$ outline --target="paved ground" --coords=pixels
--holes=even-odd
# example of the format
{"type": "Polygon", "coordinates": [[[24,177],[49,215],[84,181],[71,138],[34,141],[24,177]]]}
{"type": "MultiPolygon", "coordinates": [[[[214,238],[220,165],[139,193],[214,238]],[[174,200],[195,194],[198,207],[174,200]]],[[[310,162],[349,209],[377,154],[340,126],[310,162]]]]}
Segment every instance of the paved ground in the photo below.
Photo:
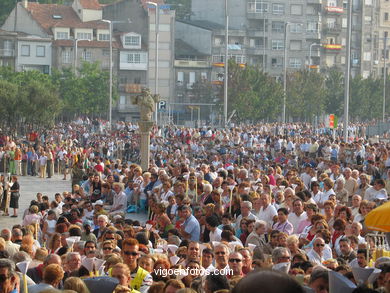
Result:
{"type": "MultiPolygon", "coordinates": [[[[0,228],[11,227],[16,224],[21,224],[21,217],[25,209],[29,207],[30,201],[36,198],[36,194],[40,192],[44,195],[49,196],[50,201],[54,199],[54,194],[58,192],[69,191],[71,190],[71,183],[70,179],[66,180],[62,180],[63,176],[61,175],[56,175],[49,179],[48,178],[42,179],[37,177],[27,176],[20,176],[19,178],[20,190],[21,196],[19,200],[19,205],[18,218],[12,218],[4,216],[0,216],[0,228]]],[[[128,214],[125,218],[129,218],[143,222],[147,219],[145,214],[128,214]]],[[[13,211],[10,210],[11,215],[13,211]]]]}

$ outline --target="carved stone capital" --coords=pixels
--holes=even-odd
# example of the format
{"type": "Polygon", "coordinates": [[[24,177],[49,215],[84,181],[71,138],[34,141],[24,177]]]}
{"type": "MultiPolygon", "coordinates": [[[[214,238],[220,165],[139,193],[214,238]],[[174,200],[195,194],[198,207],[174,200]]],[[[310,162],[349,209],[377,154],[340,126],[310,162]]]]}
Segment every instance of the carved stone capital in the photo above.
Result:
{"type": "Polygon", "coordinates": [[[138,123],[140,130],[141,133],[149,133],[154,124],[154,122],[152,121],[138,121],[138,123]]]}

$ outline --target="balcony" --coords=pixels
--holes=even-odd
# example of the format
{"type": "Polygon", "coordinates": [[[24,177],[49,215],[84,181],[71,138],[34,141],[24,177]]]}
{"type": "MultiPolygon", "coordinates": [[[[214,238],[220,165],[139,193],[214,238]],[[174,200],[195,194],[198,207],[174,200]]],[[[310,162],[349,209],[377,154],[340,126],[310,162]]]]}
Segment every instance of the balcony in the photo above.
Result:
{"type": "Polygon", "coordinates": [[[342,49],[342,45],[340,44],[324,44],[323,47],[327,52],[338,52],[342,49]]]}
{"type": "Polygon", "coordinates": [[[146,86],[147,85],[141,84],[121,84],[119,85],[119,89],[122,93],[123,92],[131,94],[140,94],[142,92],[142,88],[146,86]]]}
{"type": "Polygon", "coordinates": [[[341,31],[341,26],[337,24],[333,24],[335,25],[326,25],[323,30],[324,34],[339,34],[341,31]]]}
{"type": "Polygon", "coordinates": [[[184,60],[175,60],[174,62],[174,66],[177,67],[183,67],[188,68],[186,67],[195,68],[207,68],[211,67],[211,66],[210,62],[206,61],[202,61],[184,60]]]}
{"type": "Polygon", "coordinates": [[[250,28],[247,33],[248,35],[248,37],[263,37],[266,33],[267,35],[267,30],[266,28],[265,33],[263,29],[263,28],[256,29],[252,28],[250,28]]]}
{"type": "Polygon", "coordinates": [[[0,57],[13,57],[15,56],[15,52],[14,49],[0,49],[0,57]]]}
{"type": "Polygon", "coordinates": [[[345,11],[343,11],[343,7],[327,6],[325,6],[325,12],[327,12],[329,14],[341,14],[345,11]]]}
{"type": "Polygon", "coordinates": [[[263,55],[264,53],[264,49],[267,49],[262,45],[258,45],[260,46],[250,47],[247,49],[247,54],[250,55],[263,55]]]}
{"type": "MultiPolygon", "coordinates": [[[[224,63],[222,62],[215,62],[211,65],[214,67],[220,67],[224,68],[224,63]]],[[[245,68],[246,64],[242,63],[241,63],[238,65],[242,68],[245,68]]]]}

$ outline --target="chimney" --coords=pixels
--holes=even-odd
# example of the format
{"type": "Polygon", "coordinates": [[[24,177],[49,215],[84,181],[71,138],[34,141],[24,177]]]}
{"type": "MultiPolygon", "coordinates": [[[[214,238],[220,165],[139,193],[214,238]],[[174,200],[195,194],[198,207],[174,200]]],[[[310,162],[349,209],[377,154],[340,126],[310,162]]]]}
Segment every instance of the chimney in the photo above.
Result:
{"type": "Polygon", "coordinates": [[[27,9],[28,7],[28,0],[23,0],[22,3],[23,7],[27,9]]]}

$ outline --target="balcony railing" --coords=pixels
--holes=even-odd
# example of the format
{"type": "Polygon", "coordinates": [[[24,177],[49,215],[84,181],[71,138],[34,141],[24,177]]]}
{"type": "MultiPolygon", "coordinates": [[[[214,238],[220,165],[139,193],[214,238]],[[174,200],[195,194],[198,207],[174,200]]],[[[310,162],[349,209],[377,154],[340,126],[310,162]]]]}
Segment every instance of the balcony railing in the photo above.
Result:
{"type": "Polygon", "coordinates": [[[326,6],[325,9],[326,12],[329,13],[334,13],[338,14],[343,13],[343,7],[330,6],[326,6]]]}
{"type": "Polygon", "coordinates": [[[342,45],[340,44],[324,44],[323,47],[324,48],[327,50],[332,51],[338,51],[342,49],[342,45]]]}
{"type": "Polygon", "coordinates": [[[211,66],[210,62],[206,61],[198,60],[200,61],[188,60],[175,60],[174,65],[177,67],[184,67],[201,68],[206,68],[211,67],[211,66]]]}
{"type": "Polygon", "coordinates": [[[117,110],[121,112],[138,112],[139,110],[137,105],[129,104],[118,104],[116,107],[117,110]]]}
{"type": "Polygon", "coordinates": [[[329,34],[340,33],[341,31],[341,26],[336,24],[332,25],[326,25],[323,30],[325,34],[326,33],[329,34]]]}
{"type": "Polygon", "coordinates": [[[15,56],[15,52],[14,49],[0,49],[0,57],[11,57],[15,56]]]}

